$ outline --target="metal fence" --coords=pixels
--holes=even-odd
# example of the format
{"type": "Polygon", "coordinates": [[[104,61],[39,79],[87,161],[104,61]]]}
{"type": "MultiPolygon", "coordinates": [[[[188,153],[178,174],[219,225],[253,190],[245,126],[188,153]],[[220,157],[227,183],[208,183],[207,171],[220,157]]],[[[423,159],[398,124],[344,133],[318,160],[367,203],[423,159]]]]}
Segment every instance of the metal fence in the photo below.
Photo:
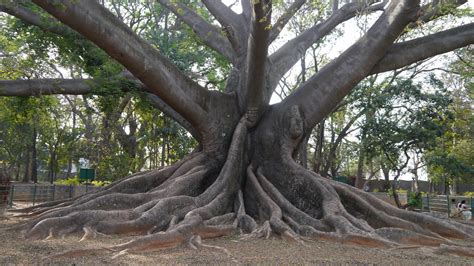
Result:
{"type": "MultiPolygon", "coordinates": [[[[76,197],[89,192],[100,190],[103,187],[98,187],[91,185],[82,185],[78,186],[70,185],[31,184],[17,183],[13,183],[9,186],[0,186],[0,206],[4,206],[6,205],[11,208],[13,206],[13,202],[20,202],[33,204],[76,197]]],[[[445,195],[426,195],[422,197],[421,207],[415,208],[415,211],[436,213],[448,216],[452,214],[456,204],[464,200],[466,201],[466,205],[470,206],[472,211],[474,205],[474,201],[472,197],[445,195]]],[[[370,193],[385,201],[394,205],[393,198],[389,197],[387,193],[373,192],[370,193]]],[[[400,200],[403,204],[407,202],[408,198],[406,194],[399,194],[400,200]]]]}
{"type": "MultiPolygon", "coordinates": [[[[450,216],[454,213],[456,213],[455,209],[457,204],[464,200],[466,201],[466,205],[473,209],[474,203],[473,197],[450,195],[428,195],[422,196],[421,206],[415,207],[414,210],[420,212],[428,212],[435,213],[439,215],[450,216]]],[[[394,199],[386,193],[380,192],[372,192],[370,193],[385,201],[393,205],[395,205],[394,199]]],[[[402,204],[406,204],[408,200],[408,195],[403,193],[402,192],[399,196],[400,201],[402,204]]]]}
{"type": "MultiPolygon", "coordinates": [[[[91,185],[82,185],[78,186],[70,185],[30,184],[17,184],[13,183],[8,187],[3,187],[3,193],[7,192],[8,195],[7,200],[8,207],[12,207],[14,202],[21,202],[30,203],[34,205],[39,203],[58,200],[76,197],[84,194],[89,192],[96,191],[102,188],[91,185]]],[[[2,191],[2,187],[0,187],[0,191],[2,191]]],[[[6,194],[0,194],[1,196],[6,194]]]]}

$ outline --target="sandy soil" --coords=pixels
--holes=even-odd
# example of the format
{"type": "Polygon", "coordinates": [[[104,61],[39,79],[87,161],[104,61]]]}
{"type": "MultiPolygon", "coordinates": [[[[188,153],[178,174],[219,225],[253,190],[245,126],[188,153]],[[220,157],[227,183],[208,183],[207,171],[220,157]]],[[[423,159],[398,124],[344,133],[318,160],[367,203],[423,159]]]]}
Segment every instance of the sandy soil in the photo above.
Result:
{"type": "Polygon", "coordinates": [[[224,247],[229,253],[213,248],[201,248],[194,250],[188,247],[182,247],[151,252],[144,254],[128,254],[112,259],[112,254],[105,251],[80,257],[71,257],[51,259],[44,259],[50,256],[63,252],[78,249],[97,249],[129,240],[133,237],[101,237],[97,239],[78,242],[81,236],[75,235],[62,239],[57,239],[38,241],[25,240],[19,232],[8,228],[11,226],[17,224],[18,220],[1,218],[0,224],[0,265],[44,264],[73,265],[93,265],[112,264],[116,265],[157,264],[200,264],[204,265],[213,264],[284,264],[335,264],[358,265],[376,264],[431,265],[474,265],[474,260],[470,258],[457,256],[453,254],[435,254],[430,248],[402,249],[397,250],[373,248],[319,240],[303,245],[286,241],[276,237],[265,240],[261,239],[244,241],[238,241],[239,235],[231,236],[218,239],[204,241],[204,244],[224,247]]]}

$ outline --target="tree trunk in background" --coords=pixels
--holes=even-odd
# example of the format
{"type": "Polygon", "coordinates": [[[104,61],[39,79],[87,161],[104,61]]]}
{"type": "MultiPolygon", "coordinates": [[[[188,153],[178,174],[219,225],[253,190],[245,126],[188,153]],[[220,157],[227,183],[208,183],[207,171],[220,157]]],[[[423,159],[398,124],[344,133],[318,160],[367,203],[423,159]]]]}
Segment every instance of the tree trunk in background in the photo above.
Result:
{"type": "Polygon", "coordinates": [[[316,144],[314,158],[314,162],[313,171],[317,173],[320,173],[322,162],[322,155],[324,140],[325,123],[326,119],[324,119],[318,124],[317,129],[316,144]]]}
{"type": "Polygon", "coordinates": [[[26,183],[30,181],[31,171],[30,172],[31,166],[31,147],[30,145],[27,147],[27,151],[25,152],[25,156],[24,171],[22,181],[24,183],[26,183]]]}
{"type": "Polygon", "coordinates": [[[390,169],[387,167],[386,167],[384,163],[381,163],[381,168],[384,178],[384,184],[383,188],[385,192],[386,191],[391,187],[390,180],[390,169]]]}
{"type": "Polygon", "coordinates": [[[452,178],[449,187],[449,194],[452,195],[457,195],[457,190],[458,192],[457,186],[457,182],[455,178],[452,178]]]}
{"type": "Polygon", "coordinates": [[[359,151],[359,156],[358,161],[356,178],[355,187],[359,188],[359,189],[363,188],[364,182],[364,170],[365,154],[365,150],[364,145],[361,145],[361,147],[359,151]]]}
{"type": "Polygon", "coordinates": [[[32,144],[31,151],[31,182],[32,180],[35,184],[36,183],[38,182],[37,171],[37,144],[37,128],[36,123],[33,127],[32,144]]]}
{"type": "Polygon", "coordinates": [[[392,193],[395,202],[398,208],[402,208],[403,206],[400,201],[399,196],[397,191],[398,189],[398,180],[394,179],[390,184],[391,184],[391,188],[393,195],[392,193]]]}
{"type": "Polygon", "coordinates": [[[164,167],[165,166],[166,152],[167,137],[165,134],[162,138],[161,151],[161,167],[164,167]]]}

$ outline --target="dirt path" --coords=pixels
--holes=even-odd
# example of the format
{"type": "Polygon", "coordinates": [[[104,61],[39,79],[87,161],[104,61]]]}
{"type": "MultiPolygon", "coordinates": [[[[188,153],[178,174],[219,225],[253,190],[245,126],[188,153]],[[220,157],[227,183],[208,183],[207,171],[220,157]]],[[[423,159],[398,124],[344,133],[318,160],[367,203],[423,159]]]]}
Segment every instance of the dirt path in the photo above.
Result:
{"type": "Polygon", "coordinates": [[[232,236],[214,240],[206,240],[205,244],[224,247],[229,251],[230,255],[221,250],[210,248],[202,248],[195,250],[188,247],[183,247],[143,254],[129,254],[113,259],[111,253],[92,254],[82,257],[72,257],[49,260],[42,260],[46,257],[66,251],[83,248],[89,248],[98,249],[109,245],[123,242],[131,238],[105,237],[78,243],[81,236],[77,235],[61,239],[38,241],[25,240],[20,233],[14,230],[6,230],[7,227],[18,223],[18,221],[1,219],[0,225],[0,265],[15,264],[40,264],[47,263],[77,265],[124,264],[128,265],[143,264],[247,264],[316,264],[347,264],[351,265],[370,264],[437,265],[474,265],[474,259],[449,254],[439,255],[426,248],[399,250],[393,250],[363,247],[319,240],[311,243],[307,243],[307,247],[275,238],[264,240],[238,241],[238,236],[232,236]]]}

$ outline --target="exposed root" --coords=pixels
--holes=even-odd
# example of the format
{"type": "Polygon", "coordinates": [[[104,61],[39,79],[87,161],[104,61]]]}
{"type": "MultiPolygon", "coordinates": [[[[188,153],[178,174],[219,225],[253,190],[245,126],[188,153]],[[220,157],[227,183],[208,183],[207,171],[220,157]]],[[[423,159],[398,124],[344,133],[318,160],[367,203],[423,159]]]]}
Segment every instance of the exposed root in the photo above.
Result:
{"type": "MultiPolygon", "coordinates": [[[[232,234],[238,230],[244,235],[239,239],[269,238],[273,233],[289,241],[305,245],[305,240],[324,239],[373,247],[404,248],[423,246],[439,247],[436,252],[447,252],[454,248],[461,248],[447,237],[464,238],[474,233],[472,226],[444,221],[435,218],[398,209],[374,197],[355,188],[323,178],[299,166],[292,160],[283,161],[277,168],[274,164],[256,166],[246,163],[245,152],[248,133],[246,121],[242,119],[236,128],[226,161],[220,164],[205,153],[196,153],[174,165],[159,170],[136,174],[120,180],[103,190],[74,199],[45,204],[23,210],[34,218],[23,226],[27,237],[35,239],[49,239],[83,231],[84,235],[80,241],[112,234],[131,234],[139,236],[129,242],[98,250],[71,251],[56,256],[80,256],[84,254],[113,252],[113,258],[127,254],[186,245],[192,248],[204,247],[219,250],[232,257],[230,253],[224,248],[203,244],[201,240],[232,234]]],[[[470,247],[462,247],[466,254],[472,251],[470,247]]]]}
{"type": "Polygon", "coordinates": [[[474,248],[470,247],[449,246],[443,244],[438,248],[434,249],[434,252],[438,254],[451,254],[460,256],[473,257],[474,257],[474,248]]]}

